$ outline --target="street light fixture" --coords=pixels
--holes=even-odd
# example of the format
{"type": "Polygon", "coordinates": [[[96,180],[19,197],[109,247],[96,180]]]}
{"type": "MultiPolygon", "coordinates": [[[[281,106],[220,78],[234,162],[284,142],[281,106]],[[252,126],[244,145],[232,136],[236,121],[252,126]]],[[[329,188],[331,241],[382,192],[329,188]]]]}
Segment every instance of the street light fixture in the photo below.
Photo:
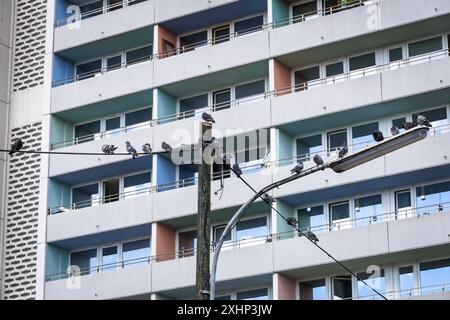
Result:
{"type": "Polygon", "coordinates": [[[236,225],[252,203],[269,191],[287,183],[316,172],[330,168],[337,173],[341,173],[406,146],[424,139],[427,135],[429,128],[427,125],[420,125],[409,129],[402,133],[386,139],[372,146],[363,149],[353,154],[347,154],[334,161],[324,163],[297,173],[269,185],[265,187],[250,198],[247,202],[242,205],[228,223],[220,238],[216,243],[214,249],[214,254],[211,269],[211,274],[210,299],[214,301],[215,297],[216,274],[218,259],[223,243],[230,232],[236,225]]]}

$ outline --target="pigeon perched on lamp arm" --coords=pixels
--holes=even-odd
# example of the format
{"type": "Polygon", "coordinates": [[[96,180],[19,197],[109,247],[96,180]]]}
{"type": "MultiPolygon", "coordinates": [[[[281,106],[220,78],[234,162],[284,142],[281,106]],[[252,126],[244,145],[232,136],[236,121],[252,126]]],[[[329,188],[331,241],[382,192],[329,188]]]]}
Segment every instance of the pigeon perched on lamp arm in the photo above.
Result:
{"type": "Polygon", "coordinates": [[[152,154],[152,149],[151,144],[147,143],[145,143],[142,147],[142,151],[146,154],[152,154]]]}
{"type": "Polygon", "coordinates": [[[137,156],[138,158],[138,154],[135,148],[130,145],[132,144],[128,141],[126,141],[126,149],[129,154],[132,155],[132,156],[134,160],[137,156]]]}
{"type": "Polygon", "coordinates": [[[317,154],[313,157],[313,159],[314,163],[318,166],[323,165],[324,163],[324,162],[321,156],[317,154]]]}
{"type": "Polygon", "coordinates": [[[15,153],[21,150],[22,146],[23,148],[23,143],[21,139],[18,139],[12,144],[9,152],[9,156],[11,156],[15,153]]]}
{"type": "Polygon", "coordinates": [[[420,125],[424,125],[428,127],[432,127],[432,124],[427,120],[425,116],[422,115],[418,115],[417,118],[417,123],[420,125]]]}
{"type": "Polygon", "coordinates": [[[349,150],[348,151],[348,146],[346,141],[344,141],[342,146],[338,149],[338,154],[339,158],[341,158],[345,156],[348,152],[349,150]]]}
{"type": "Polygon", "coordinates": [[[102,152],[106,155],[113,155],[115,151],[118,147],[116,147],[113,145],[106,144],[102,146],[102,152]]]}
{"type": "Polygon", "coordinates": [[[396,126],[392,126],[391,131],[392,136],[398,135],[400,132],[398,127],[396,126]]]}
{"type": "Polygon", "coordinates": [[[275,201],[269,194],[265,193],[264,193],[262,197],[264,202],[265,202],[270,205],[272,205],[270,204],[275,202],[275,201]]]}
{"type": "Polygon", "coordinates": [[[384,137],[382,132],[380,131],[376,131],[372,133],[373,137],[376,142],[380,142],[384,140],[384,137]]]}
{"type": "Polygon", "coordinates": [[[291,173],[294,174],[298,174],[302,172],[304,168],[304,167],[303,163],[298,163],[292,170],[291,168],[291,173]]]}
{"type": "Polygon", "coordinates": [[[405,122],[403,123],[403,127],[405,130],[409,130],[415,127],[417,125],[412,122],[405,122]]]}
{"type": "Polygon", "coordinates": [[[202,119],[206,122],[211,123],[215,123],[215,121],[211,115],[205,112],[203,112],[202,115],[202,119]]]}

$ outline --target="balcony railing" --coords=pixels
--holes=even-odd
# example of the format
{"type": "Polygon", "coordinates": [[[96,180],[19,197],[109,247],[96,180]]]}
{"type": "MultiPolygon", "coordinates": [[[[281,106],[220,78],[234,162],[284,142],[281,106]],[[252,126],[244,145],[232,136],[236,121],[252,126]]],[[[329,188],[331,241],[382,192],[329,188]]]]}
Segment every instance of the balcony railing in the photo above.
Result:
{"type": "Polygon", "coordinates": [[[100,8],[84,12],[80,14],[69,17],[62,19],[57,20],[55,23],[55,27],[65,26],[71,23],[78,22],[89,18],[107,13],[113,11],[142,2],[149,0],[129,0],[126,2],[125,0],[118,3],[115,3],[107,6],[103,6],[100,8]]]}
{"type": "MultiPolygon", "coordinates": [[[[76,273],[71,274],[67,272],[48,274],[46,277],[47,281],[57,280],[75,276],[80,276],[125,268],[130,265],[142,264],[147,263],[147,264],[176,259],[180,259],[196,255],[196,248],[183,248],[177,251],[169,252],[151,256],[144,256],[128,260],[118,261],[116,263],[104,264],[88,268],[76,270],[76,273]]],[[[450,202],[448,202],[409,209],[405,212],[401,210],[385,213],[371,217],[348,220],[351,222],[348,228],[352,228],[370,225],[376,222],[378,223],[398,220],[418,218],[434,214],[446,214],[450,213],[450,202]]],[[[300,233],[293,229],[290,231],[253,237],[244,239],[230,241],[226,241],[223,246],[223,250],[235,249],[270,243],[270,242],[301,237],[300,233]]],[[[421,287],[428,290],[411,289],[398,291],[404,297],[415,296],[424,294],[425,292],[434,293],[438,291],[448,291],[450,287],[447,283],[443,286],[439,286],[421,287]]],[[[318,233],[322,231],[327,232],[335,232],[339,230],[335,228],[332,223],[321,226],[316,226],[311,228],[301,229],[304,232],[309,230],[318,233]]],[[[357,299],[369,299],[373,296],[360,297],[357,299]]],[[[214,248],[214,243],[210,244],[212,253],[214,248]]],[[[372,299],[378,299],[374,294],[372,299]]]]}

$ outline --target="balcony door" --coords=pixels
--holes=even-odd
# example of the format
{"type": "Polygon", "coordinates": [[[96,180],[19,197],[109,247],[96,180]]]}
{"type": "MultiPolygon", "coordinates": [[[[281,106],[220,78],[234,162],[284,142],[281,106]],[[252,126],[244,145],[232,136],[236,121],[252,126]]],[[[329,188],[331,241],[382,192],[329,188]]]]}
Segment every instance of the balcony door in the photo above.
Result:
{"type": "Polygon", "coordinates": [[[405,189],[407,190],[403,190],[395,192],[395,201],[396,211],[395,209],[397,219],[403,219],[408,218],[414,216],[414,211],[413,211],[411,195],[411,190],[409,189],[405,189]]]}

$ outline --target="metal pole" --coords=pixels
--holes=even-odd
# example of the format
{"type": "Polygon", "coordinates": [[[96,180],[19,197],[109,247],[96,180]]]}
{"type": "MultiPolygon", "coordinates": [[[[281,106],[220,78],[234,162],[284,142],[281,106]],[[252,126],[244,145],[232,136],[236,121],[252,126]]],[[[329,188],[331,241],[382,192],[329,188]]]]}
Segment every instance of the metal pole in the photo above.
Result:
{"type": "Polygon", "coordinates": [[[211,151],[208,147],[207,141],[211,141],[211,133],[212,125],[208,123],[202,122],[200,128],[200,142],[201,148],[197,149],[201,152],[198,174],[198,204],[197,227],[197,253],[196,276],[196,300],[209,300],[210,276],[210,221],[211,199],[211,151]]]}
{"type": "Polygon", "coordinates": [[[271,190],[287,183],[293,181],[310,174],[320,171],[324,170],[329,167],[329,163],[325,163],[325,164],[308,169],[302,172],[283,179],[277,182],[271,184],[267,186],[262,189],[257,193],[250,198],[245,204],[243,204],[231,219],[227,225],[219,240],[217,242],[214,249],[213,259],[211,269],[211,290],[210,299],[213,300],[215,299],[216,279],[216,273],[218,260],[221,249],[226,237],[239,221],[253,202],[255,201],[264,194],[271,190]]]}

